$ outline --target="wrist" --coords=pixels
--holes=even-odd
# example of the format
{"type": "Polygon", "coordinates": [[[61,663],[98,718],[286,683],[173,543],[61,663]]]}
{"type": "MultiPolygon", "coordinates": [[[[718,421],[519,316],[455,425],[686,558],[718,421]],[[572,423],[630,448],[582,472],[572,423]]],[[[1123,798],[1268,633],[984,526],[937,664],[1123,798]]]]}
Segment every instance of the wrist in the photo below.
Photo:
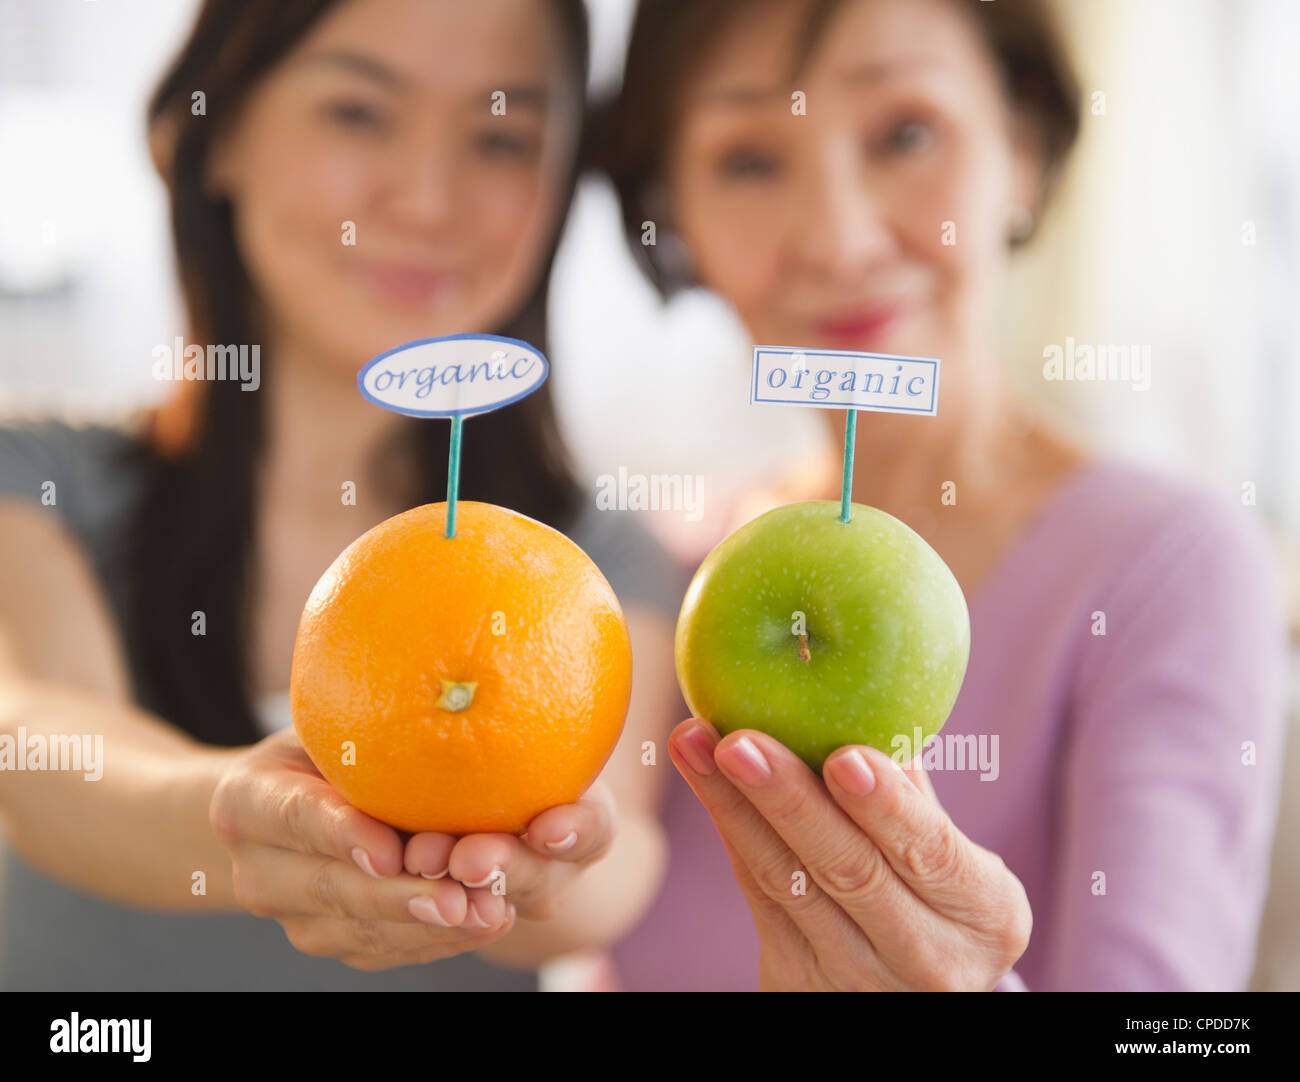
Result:
{"type": "Polygon", "coordinates": [[[239,910],[234,894],[230,856],[211,825],[210,810],[214,792],[230,765],[245,749],[195,745],[192,751],[169,759],[167,772],[160,780],[159,809],[166,831],[175,832],[175,846],[192,854],[187,867],[180,869],[186,877],[185,892],[196,906],[206,909],[239,910]]]}

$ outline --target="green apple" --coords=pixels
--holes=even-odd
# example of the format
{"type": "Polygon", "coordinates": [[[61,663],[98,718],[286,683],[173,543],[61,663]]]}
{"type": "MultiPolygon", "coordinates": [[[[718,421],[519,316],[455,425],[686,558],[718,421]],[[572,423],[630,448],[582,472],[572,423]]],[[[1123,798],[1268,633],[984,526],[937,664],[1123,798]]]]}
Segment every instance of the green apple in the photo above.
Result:
{"type": "Polygon", "coordinates": [[[692,714],[712,722],[723,733],[749,727],[772,735],[819,772],[828,753],[845,744],[866,744],[893,755],[900,735],[911,745],[919,728],[923,741],[940,729],[953,707],[965,675],[970,645],[969,615],[963,593],[946,563],[919,535],[889,513],[854,503],[849,523],[841,522],[839,502],[813,501],[782,506],[750,520],[718,544],[700,565],[687,591],[676,627],[675,656],[678,681],[692,714]]]}

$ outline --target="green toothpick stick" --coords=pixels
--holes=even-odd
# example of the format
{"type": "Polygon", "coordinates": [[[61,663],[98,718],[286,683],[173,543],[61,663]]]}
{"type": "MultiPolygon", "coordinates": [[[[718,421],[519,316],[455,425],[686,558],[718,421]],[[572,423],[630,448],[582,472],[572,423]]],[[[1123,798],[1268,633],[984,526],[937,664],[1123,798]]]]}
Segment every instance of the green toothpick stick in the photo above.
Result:
{"type": "Polygon", "coordinates": [[[446,496],[445,538],[455,538],[463,422],[465,417],[480,415],[518,401],[542,386],[549,373],[549,363],[543,354],[523,340],[490,334],[458,333],[410,341],[371,358],[357,374],[359,392],[368,402],[410,417],[451,419],[446,496]]]}
{"type": "Polygon", "coordinates": [[[458,494],[461,443],[462,437],[463,415],[454,413],[451,417],[451,435],[448,468],[447,493],[447,511],[445,535],[449,539],[455,537],[455,518],[458,494]]]}
{"type": "Polygon", "coordinates": [[[851,502],[852,480],[856,423],[856,409],[848,409],[846,413],[841,510],[840,521],[844,523],[850,522],[851,516],[851,502]]]}

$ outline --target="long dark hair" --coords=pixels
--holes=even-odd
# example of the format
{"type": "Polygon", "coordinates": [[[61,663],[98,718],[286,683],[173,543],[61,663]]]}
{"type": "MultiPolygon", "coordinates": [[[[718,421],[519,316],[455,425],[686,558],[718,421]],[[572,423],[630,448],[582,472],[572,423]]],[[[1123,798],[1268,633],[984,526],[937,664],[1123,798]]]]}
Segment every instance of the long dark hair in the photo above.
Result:
{"type": "MultiPolygon", "coordinates": [[[[245,393],[234,380],[183,383],[124,465],[143,474],[142,494],[126,525],[119,550],[125,593],[124,636],[136,701],[205,743],[237,747],[260,739],[249,691],[249,616],[257,470],[266,437],[261,393],[245,393]],[[205,634],[191,633],[195,612],[204,613],[205,634]]],[[[192,341],[237,345],[262,341],[253,291],[236,243],[230,204],[204,190],[205,167],[215,139],[254,86],[338,0],[285,0],[251,4],[241,0],[205,0],[191,34],[151,98],[148,116],[156,163],[170,193],[173,238],[192,341]],[[207,116],[193,117],[189,102],[196,87],[205,92],[207,116]]],[[[582,500],[561,439],[548,384],[515,405],[474,419],[467,427],[460,488],[462,497],[500,504],[564,530],[582,500]]],[[[398,449],[415,477],[404,496],[414,505],[446,499],[447,426],[407,419],[398,449]]],[[[539,282],[517,315],[495,331],[546,348],[547,278],[558,241],[558,223],[539,282]]],[[[581,0],[552,0],[579,91],[585,86],[588,46],[586,13],[581,0]]],[[[559,222],[572,198],[580,163],[573,161],[559,222]]],[[[263,350],[263,372],[274,380],[274,359],[263,350]]]]}

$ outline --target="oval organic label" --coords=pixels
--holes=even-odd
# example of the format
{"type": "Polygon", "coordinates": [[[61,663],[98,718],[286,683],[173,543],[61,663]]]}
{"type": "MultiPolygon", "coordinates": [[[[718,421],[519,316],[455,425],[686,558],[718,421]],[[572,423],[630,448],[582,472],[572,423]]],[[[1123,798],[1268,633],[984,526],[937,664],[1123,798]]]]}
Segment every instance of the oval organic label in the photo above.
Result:
{"type": "Polygon", "coordinates": [[[492,335],[460,334],[411,341],[372,358],[358,373],[358,387],[365,398],[395,412],[418,417],[446,417],[484,413],[517,401],[540,387],[549,374],[549,363],[541,352],[522,340],[492,335]]]}

